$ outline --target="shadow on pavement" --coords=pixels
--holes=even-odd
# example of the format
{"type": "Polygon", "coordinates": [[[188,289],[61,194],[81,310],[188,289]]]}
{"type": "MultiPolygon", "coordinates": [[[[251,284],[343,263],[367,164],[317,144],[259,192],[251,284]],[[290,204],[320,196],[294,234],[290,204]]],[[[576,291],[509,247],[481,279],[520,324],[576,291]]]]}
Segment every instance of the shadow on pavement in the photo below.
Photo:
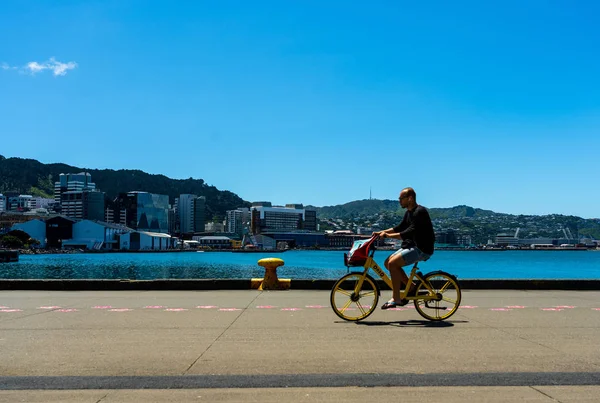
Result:
{"type": "Polygon", "coordinates": [[[380,321],[364,321],[356,322],[357,325],[372,326],[385,326],[408,327],[419,327],[438,328],[442,328],[453,327],[455,323],[468,323],[468,321],[441,321],[437,322],[425,320],[409,320],[405,321],[392,321],[388,322],[380,321]]]}

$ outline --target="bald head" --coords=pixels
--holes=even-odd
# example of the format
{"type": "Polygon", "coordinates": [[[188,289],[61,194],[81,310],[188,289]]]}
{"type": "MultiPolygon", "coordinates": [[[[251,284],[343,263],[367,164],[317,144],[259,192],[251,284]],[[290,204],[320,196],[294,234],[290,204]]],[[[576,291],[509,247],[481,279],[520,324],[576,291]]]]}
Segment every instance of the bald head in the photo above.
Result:
{"type": "Polygon", "coordinates": [[[401,190],[400,195],[401,196],[411,197],[412,196],[416,203],[416,193],[413,188],[409,187],[407,187],[401,190]]]}

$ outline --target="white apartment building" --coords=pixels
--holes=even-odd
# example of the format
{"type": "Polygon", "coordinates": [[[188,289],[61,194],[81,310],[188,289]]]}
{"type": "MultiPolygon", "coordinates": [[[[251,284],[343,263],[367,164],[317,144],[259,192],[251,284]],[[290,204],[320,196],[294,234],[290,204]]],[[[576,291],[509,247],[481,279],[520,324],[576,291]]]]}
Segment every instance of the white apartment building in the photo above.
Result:
{"type": "Polygon", "coordinates": [[[226,213],[226,232],[238,234],[243,235],[244,226],[249,226],[250,216],[250,208],[239,208],[235,210],[228,210],[226,213]]]}

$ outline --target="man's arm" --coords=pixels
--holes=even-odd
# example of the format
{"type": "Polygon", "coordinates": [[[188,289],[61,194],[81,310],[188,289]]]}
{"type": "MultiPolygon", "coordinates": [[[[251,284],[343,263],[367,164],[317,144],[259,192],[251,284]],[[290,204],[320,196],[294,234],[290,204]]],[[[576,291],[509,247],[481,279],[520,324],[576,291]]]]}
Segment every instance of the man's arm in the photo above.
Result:
{"type": "Polygon", "coordinates": [[[401,240],[402,238],[401,233],[397,232],[385,232],[385,234],[381,237],[386,238],[393,238],[401,240]]]}

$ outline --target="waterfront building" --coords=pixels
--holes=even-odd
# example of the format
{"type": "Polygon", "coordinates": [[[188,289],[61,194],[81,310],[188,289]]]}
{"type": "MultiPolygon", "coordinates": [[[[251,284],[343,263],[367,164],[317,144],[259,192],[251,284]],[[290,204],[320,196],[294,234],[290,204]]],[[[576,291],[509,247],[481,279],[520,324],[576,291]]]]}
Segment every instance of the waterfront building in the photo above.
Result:
{"type": "Polygon", "coordinates": [[[174,249],[177,238],[171,236],[167,234],[147,231],[134,231],[128,232],[119,235],[119,248],[122,250],[134,250],[138,251],[149,250],[161,250],[174,249]]]}
{"type": "Polygon", "coordinates": [[[0,194],[0,213],[7,211],[6,202],[7,204],[7,197],[2,194],[0,194]]]}
{"type": "MultiPolygon", "coordinates": [[[[351,248],[353,244],[356,240],[363,240],[368,239],[372,236],[368,235],[363,235],[353,234],[349,231],[337,231],[330,233],[325,234],[327,241],[328,247],[345,248],[351,248]]],[[[381,238],[376,241],[378,246],[383,246],[383,240],[381,238]]]]}
{"type": "Polygon", "coordinates": [[[260,234],[262,235],[257,235],[254,237],[258,248],[264,250],[275,250],[277,247],[277,242],[274,238],[267,236],[260,234]]]}
{"type": "Polygon", "coordinates": [[[62,248],[76,248],[92,250],[103,250],[118,249],[120,245],[119,235],[130,232],[133,230],[117,224],[113,224],[100,221],[82,220],[72,224],[72,238],[67,240],[62,241],[62,248]]]}
{"type": "Polygon", "coordinates": [[[166,195],[153,194],[147,192],[135,191],[120,194],[112,203],[113,217],[118,210],[120,214],[119,223],[135,230],[160,233],[167,233],[169,228],[168,222],[169,212],[169,197],[166,195]]]}
{"type": "Polygon", "coordinates": [[[232,241],[230,237],[224,236],[193,236],[192,240],[197,241],[199,246],[214,249],[228,249],[232,248],[232,241]]]}
{"type": "Polygon", "coordinates": [[[61,216],[56,216],[46,220],[46,238],[48,247],[57,248],[61,248],[63,240],[73,239],[73,226],[77,221],[73,219],[67,217],[61,216]]]}
{"type": "Polygon", "coordinates": [[[20,230],[28,234],[31,238],[35,239],[40,242],[40,247],[46,247],[46,224],[43,220],[37,219],[33,219],[26,222],[18,223],[14,224],[11,228],[11,230],[20,230]]]}
{"type": "Polygon", "coordinates": [[[501,233],[496,235],[496,245],[503,246],[514,246],[519,245],[519,238],[512,234],[501,233]]]}
{"type": "Polygon", "coordinates": [[[253,234],[259,234],[268,231],[293,231],[297,230],[316,231],[316,210],[305,210],[302,204],[288,204],[285,206],[272,206],[270,202],[253,202],[250,211],[251,230],[253,234]]]}
{"type": "Polygon", "coordinates": [[[454,230],[450,229],[448,230],[441,230],[435,231],[435,242],[436,244],[447,245],[456,245],[458,244],[456,232],[454,230]]]}

